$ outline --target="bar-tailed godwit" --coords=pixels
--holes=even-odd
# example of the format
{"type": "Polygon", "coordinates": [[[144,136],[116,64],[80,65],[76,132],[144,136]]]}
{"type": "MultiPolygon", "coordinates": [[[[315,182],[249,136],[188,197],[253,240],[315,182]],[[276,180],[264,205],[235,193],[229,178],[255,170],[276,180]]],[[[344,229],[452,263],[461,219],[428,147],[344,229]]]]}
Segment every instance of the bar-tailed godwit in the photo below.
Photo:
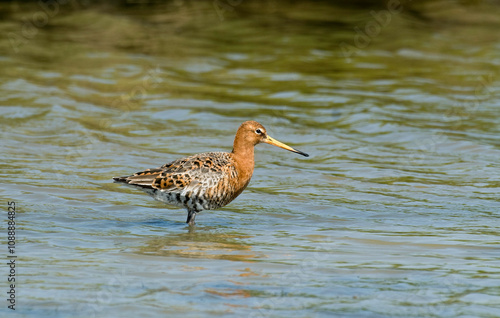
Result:
{"type": "Polygon", "coordinates": [[[155,199],[171,205],[184,207],[188,210],[187,222],[190,226],[194,225],[196,214],[204,210],[216,209],[225,206],[237,197],[248,185],[254,171],[254,146],[260,143],[267,143],[308,157],[309,155],[278,141],[267,135],[266,130],[262,125],[255,121],[246,121],[238,128],[234,141],[232,152],[208,152],[173,161],[158,168],[144,170],[129,176],[119,177],[114,177],[115,182],[127,184],[139,188],[149,194],[155,199]]]}

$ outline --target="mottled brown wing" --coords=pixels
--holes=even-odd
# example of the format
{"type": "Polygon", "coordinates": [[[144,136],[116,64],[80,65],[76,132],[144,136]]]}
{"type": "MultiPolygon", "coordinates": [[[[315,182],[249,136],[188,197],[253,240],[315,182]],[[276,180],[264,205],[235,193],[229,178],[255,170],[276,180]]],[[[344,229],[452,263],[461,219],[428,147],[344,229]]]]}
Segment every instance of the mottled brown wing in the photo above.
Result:
{"type": "Polygon", "coordinates": [[[153,169],[148,169],[144,171],[138,172],[133,175],[113,178],[116,181],[143,188],[157,189],[169,192],[180,192],[184,190],[188,190],[199,194],[207,189],[214,187],[229,176],[234,176],[236,173],[233,160],[228,153],[218,152],[204,153],[181,159],[176,160],[166,164],[159,168],[153,169]]]}
{"type": "Polygon", "coordinates": [[[204,153],[171,162],[161,167],[161,173],[157,175],[152,183],[152,187],[163,191],[174,192],[188,192],[199,194],[203,193],[208,189],[217,186],[221,180],[227,179],[228,176],[233,174],[234,165],[228,153],[204,153]]]}

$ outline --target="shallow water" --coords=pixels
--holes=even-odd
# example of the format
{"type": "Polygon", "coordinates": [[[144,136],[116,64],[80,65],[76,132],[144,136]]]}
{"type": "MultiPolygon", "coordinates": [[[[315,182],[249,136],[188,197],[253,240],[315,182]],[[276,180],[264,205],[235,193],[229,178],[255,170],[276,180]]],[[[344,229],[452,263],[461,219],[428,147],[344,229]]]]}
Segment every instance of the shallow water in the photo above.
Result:
{"type": "MultiPolygon", "coordinates": [[[[243,2],[223,7],[178,0],[168,5],[91,6],[84,2],[72,2],[48,18],[48,24],[23,29],[23,22],[37,17],[40,7],[1,3],[4,14],[0,29],[11,37],[0,41],[0,103],[2,198],[6,219],[9,200],[17,202],[17,312],[18,316],[57,317],[156,317],[161,316],[206,317],[496,317],[500,316],[499,172],[500,142],[499,125],[500,7],[484,3],[460,4],[436,1],[402,6],[402,11],[390,13],[384,2],[360,7],[325,3],[243,2]],[[226,208],[199,213],[194,230],[185,226],[186,211],[154,201],[139,191],[111,183],[111,177],[159,166],[178,157],[206,151],[230,151],[238,124],[250,118],[263,123],[272,136],[312,155],[307,158],[267,145],[256,146],[256,170],[249,188],[226,208]]],[[[5,301],[0,313],[11,313],[5,301]]],[[[7,291],[6,279],[1,278],[1,289],[7,291]]]]}

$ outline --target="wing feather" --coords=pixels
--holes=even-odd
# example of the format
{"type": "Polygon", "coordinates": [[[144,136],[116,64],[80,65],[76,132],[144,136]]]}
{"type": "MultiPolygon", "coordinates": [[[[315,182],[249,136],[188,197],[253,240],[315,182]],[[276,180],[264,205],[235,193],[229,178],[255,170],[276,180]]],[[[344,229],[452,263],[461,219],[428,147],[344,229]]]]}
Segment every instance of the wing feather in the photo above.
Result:
{"type": "Polygon", "coordinates": [[[211,188],[215,187],[223,180],[229,176],[233,176],[235,172],[234,162],[228,153],[216,152],[204,153],[173,161],[155,169],[148,169],[129,176],[112,178],[116,181],[143,188],[156,189],[167,192],[192,193],[202,193],[211,188]]]}

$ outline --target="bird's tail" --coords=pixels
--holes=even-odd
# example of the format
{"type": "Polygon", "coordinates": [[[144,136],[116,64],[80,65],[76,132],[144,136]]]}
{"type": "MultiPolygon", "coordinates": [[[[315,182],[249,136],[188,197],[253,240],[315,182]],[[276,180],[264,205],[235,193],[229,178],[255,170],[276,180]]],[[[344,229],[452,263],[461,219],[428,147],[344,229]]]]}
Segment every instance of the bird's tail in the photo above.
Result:
{"type": "Polygon", "coordinates": [[[117,177],[113,177],[113,180],[118,183],[123,183],[136,186],[142,187],[146,187],[150,188],[157,176],[161,173],[161,169],[147,169],[149,170],[141,171],[129,176],[117,177]]]}

